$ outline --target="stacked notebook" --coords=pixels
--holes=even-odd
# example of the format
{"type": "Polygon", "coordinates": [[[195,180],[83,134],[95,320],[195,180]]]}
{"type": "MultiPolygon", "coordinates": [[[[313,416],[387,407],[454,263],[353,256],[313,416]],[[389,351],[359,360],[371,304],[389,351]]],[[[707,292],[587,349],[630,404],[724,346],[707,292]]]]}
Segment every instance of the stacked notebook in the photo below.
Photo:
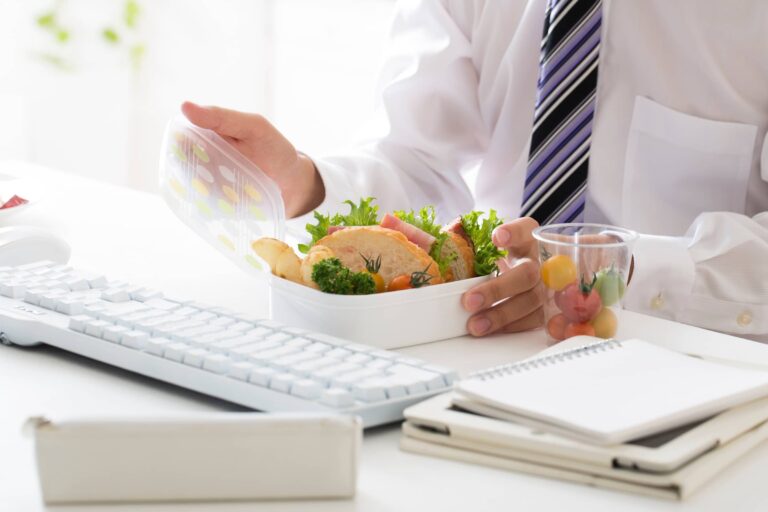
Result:
{"type": "Polygon", "coordinates": [[[405,450],[532,473],[606,487],[677,499],[687,496],[737,458],[768,437],[768,372],[741,368],[695,358],[635,339],[624,341],[598,341],[579,348],[479,372],[458,383],[453,393],[431,399],[406,410],[402,446],[405,450]]]}

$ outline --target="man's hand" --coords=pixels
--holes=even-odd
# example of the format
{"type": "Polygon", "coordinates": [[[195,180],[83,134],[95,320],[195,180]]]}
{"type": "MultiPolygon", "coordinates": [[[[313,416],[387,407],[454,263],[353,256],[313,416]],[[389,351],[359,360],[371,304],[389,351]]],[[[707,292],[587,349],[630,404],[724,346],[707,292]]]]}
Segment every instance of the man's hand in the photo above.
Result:
{"type": "Polygon", "coordinates": [[[543,326],[544,316],[542,307],[544,295],[540,280],[537,244],[531,233],[538,225],[536,221],[530,218],[521,218],[500,226],[494,231],[493,238],[494,244],[509,251],[508,261],[499,261],[501,275],[466,292],[461,300],[465,309],[476,314],[472,316],[468,322],[468,331],[475,336],[480,336],[496,332],[515,332],[543,326]]]}
{"type": "Polygon", "coordinates": [[[313,163],[307,156],[297,152],[293,145],[266,119],[260,115],[243,113],[216,107],[204,107],[186,101],[182,106],[182,112],[195,125],[215,131],[274,180],[281,190],[286,210],[286,215],[290,218],[303,214],[317,207],[323,200],[325,193],[323,182],[313,163]]]}

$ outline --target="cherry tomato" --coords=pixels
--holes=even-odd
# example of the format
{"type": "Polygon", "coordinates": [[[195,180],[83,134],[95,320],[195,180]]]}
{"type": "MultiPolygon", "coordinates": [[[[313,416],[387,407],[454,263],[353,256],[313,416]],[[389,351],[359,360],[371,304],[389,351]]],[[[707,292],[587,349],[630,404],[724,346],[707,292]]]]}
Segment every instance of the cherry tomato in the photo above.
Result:
{"type": "Polygon", "coordinates": [[[411,275],[404,274],[395,277],[391,280],[387,288],[387,291],[395,291],[408,289],[412,288],[411,283],[411,275]]]}
{"type": "Polygon", "coordinates": [[[595,336],[606,339],[614,337],[617,330],[617,317],[611,309],[607,308],[603,308],[591,322],[595,332],[595,336]]]}
{"type": "Polygon", "coordinates": [[[581,335],[595,336],[595,329],[590,323],[585,322],[583,323],[570,323],[565,327],[564,332],[564,338],[569,338],[574,336],[581,335]]]}
{"type": "Polygon", "coordinates": [[[576,283],[572,283],[563,290],[555,293],[555,302],[566,318],[572,322],[586,322],[592,320],[598,313],[602,307],[600,296],[594,288],[585,290],[584,287],[576,283]]]}
{"type": "Polygon", "coordinates": [[[565,339],[564,332],[565,328],[568,323],[568,321],[563,314],[557,314],[551,318],[547,323],[547,331],[552,338],[559,341],[565,339]]]}
{"type": "Polygon", "coordinates": [[[617,303],[624,295],[626,286],[622,275],[613,268],[600,270],[596,275],[596,281],[594,286],[601,298],[603,305],[607,307],[617,303]]]}
{"type": "Polygon", "coordinates": [[[545,286],[556,291],[561,290],[577,279],[577,271],[576,266],[572,259],[566,255],[556,255],[549,258],[541,264],[541,279],[545,286]]]}
{"type": "Polygon", "coordinates": [[[368,272],[370,274],[374,281],[376,289],[376,292],[379,293],[384,292],[386,288],[385,283],[383,278],[380,274],[368,272]]]}

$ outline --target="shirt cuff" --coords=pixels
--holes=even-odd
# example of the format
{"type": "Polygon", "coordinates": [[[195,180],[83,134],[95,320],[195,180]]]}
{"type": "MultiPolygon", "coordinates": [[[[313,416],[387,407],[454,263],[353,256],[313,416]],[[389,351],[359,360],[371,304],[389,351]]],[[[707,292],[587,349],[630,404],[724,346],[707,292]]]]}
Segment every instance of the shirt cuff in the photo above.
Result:
{"type": "Polygon", "coordinates": [[[640,235],[637,240],[633,249],[633,254],[635,262],[633,276],[624,299],[624,307],[630,310],[679,321],[678,315],[687,308],[694,284],[695,266],[688,249],[689,240],[685,238],[644,235],[640,235]]]}

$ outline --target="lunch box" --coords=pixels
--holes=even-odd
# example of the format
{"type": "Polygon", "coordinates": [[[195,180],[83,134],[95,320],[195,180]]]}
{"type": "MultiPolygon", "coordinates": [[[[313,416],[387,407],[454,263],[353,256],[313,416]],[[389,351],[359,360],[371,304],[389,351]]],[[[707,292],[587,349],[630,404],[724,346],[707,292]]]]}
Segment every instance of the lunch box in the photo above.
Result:
{"type": "Polygon", "coordinates": [[[196,127],[180,115],[170,120],[165,132],[160,161],[160,190],[165,201],[182,221],[246,272],[268,283],[270,298],[270,318],[285,324],[385,348],[396,348],[464,335],[469,314],[461,307],[461,294],[489,277],[479,277],[415,289],[367,295],[340,295],[330,294],[274,276],[267,265],[251,248],[252,242],[263,236],[285,240],[286,223],[284,206],[279,188],[272,180],[213,131],[196,127]]]}

